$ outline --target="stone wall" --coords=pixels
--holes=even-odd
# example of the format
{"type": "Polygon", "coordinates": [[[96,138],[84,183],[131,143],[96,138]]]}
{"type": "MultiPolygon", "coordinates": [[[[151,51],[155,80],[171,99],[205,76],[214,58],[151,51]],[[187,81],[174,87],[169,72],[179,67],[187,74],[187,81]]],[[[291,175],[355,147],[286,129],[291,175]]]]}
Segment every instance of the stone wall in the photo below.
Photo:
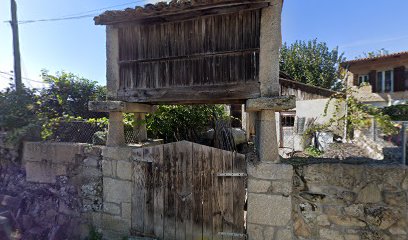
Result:
{"type": "Polygon", "coordinates": [[[294,233],[297,239],[367,240],[380,239],[388,240],[408,239],[407,199],[408,187],[408,169],[398,165],[364,164],[360,165],[346,164],[330,164],[326,163],[295,167],[292,198],[294,229],[294,233]]]}
{"type": "Polygon", "coordinates": [[[102,207],[102,173],[100,169],[101,161],[101,148],[82,144],[60,143],[39,143],[29,142],[24,144],[23,166],[16,164],[4,164],[0,170],[0,219],[6,223],[0,226],[0,239],[8,239],[1,233],[3,228],[13,232],[16,239],[53,239],[82,239],[89,234],[89,227],[93,225],[93,213],[100,211],[102,207]]]}

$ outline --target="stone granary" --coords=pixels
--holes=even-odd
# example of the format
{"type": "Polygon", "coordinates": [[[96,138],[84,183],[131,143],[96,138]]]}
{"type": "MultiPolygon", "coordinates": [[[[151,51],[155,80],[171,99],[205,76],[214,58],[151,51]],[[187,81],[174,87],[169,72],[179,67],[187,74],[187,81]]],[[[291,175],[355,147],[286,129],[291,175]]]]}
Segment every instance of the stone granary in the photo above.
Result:
{"type": "MultiPolygon", "coordinates": [[[[250,1],[202,0],[198,1],[172,1],[168,3],[149,4],[144,7],[129,8],[122,11],[108,11],[94,18],[97,25],[106,25],[107,51],[107,77],[108,99],[104,102],[89,102],[90,110],[109,112],[109,128],[107,146],[103,151],[104,159],[103,165],[108,173],[104,177],[104,205],[119,206],[121,214],[109,218],[113,227],[104,230],[113,236],[130,230],[134,235],[164,239],[203,239],[221,236],[225,238],[239,238],[264,239],[257,233],[260,228],[266,231],[274,230],[275,236],[271,233],[267,238],[280,239],[291,239],[291,198],[275,192],[257,193],[257,184],[250,184],[248,190],[248,211],[246,222],[244,217],[245,179],[249,172],[249,183],[256,183],[255,179],[277,179],[288,183],[292,177],[291,166],[279,164],[278,146],[276,137],[275,112],[293,108],[295,104],[295,98],[290,96],[281,97],[279,83],[279,49],[281,45],[281,22],[282,0],[254,0],[250,1]],[[209,104],[213,103],[232,104],[244,104],[256,129],[256,149],[259,161],[247,165],[243,155],[186,142],[182,142],[137,149],[124,146],[122,112],[133,112],[140,119],[153,110],[155,104],[209,104]]],[[[142,135],[140,140],[146,140],[146,134],[142,135]]],[[[146,133],[143,125],[139,131],[146,133]]]]}

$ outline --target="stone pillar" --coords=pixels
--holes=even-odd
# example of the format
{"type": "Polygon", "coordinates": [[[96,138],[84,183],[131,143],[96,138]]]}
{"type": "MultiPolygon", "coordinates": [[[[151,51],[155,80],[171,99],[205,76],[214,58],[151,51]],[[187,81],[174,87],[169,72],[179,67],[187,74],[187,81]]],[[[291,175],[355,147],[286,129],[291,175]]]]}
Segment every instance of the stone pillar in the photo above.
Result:
{"type": "Polygon", "coordinates": [[[107,100],[113,100],[117,98],[117,91],[119,88],[119,77],[120,79],[119,70],[119,47],[118,28],[108,25],[106,28],[106,41],[107,67],[106,71],[107,83],[107,100]]]}
{"type": "Polygon", "coordinates": [[[147,136],[147,131],[146,127],[145,118],[146,114],[144,113],[134,113],[134,117],[135,123],[134,128],[133,130],[137,137],[137,140],[140,142],[146,141],[148,139],[147,136]]]}
{"type": "Polygon", "coordinates": [[[109,115],[109,123],[107,141],[106,146],[112,147],[125,145],[124,127],[123,118],[123,113],[121,112],[110,112],[109,115]]]}
{"type": "Polygon", "coordinates": [[[276,130],[275,110],[263,110],[258,112],[256,126],[257,126],[256,137],[256,148],[257,146],[260,161],[276,162],[280,161],[278,150],[278,146],[276,130]]]}
{"type": "MultiPolygon", "coordinates": [[[[271,0],[271,6],[263,9],[262,10],[260,42],[260,65],[259,69],[260,88],[261,96],[266,98],[280,96],[279,73],[279,50],[282,44],[281,29],[281,16],[283,1],[281,0],[271,0]]],[[[257,137],[257,145],[259,152],[259,157],[261,161],[266,161],[279,162],[278,145],[276,131],[275,114],[273,109],[261,109],[257,117],[257,129],[260,130],[256,132],[257,137]]]]}
{"type": "Polygon", "coordinates": [[[271,0],[270,7],[262,9],[260,41],[260,60],[259,75],[261,96],[264,97],[278,96],[280,94],[279,75],[279,51],[282,43],[281,30],[281,16],[283,1],[281,0],[271,0]]]}
{"type": "Polygon", "coordinates": [[[293,167],[291,165],[279,164],[268,162],[262,162],[256,165],[248,165],[248,207],[247,218],[248,240],[262,240],[266,239],[279,240],[293,240],[292,217],[292,200],[291,196],[292,190],[293,167]]]}
{"type": "Polygon", "coordinates": [[[283,0],[271,0],[269,7],[262,9],[260,47],[260,57],[259,76],[261,97],[256,99],[249,99],[246,103],[246,112],[255,112],[256,137],[255,141],[260,162],[248,165],[248,209],[247,222],[248,240],[255,240],[271,239],[282,240],[289,240],[293,239],[292,223],[291,217],[292,209],[292,203],[291,199],[293,170],[291,165],[277,164],[280,160],[278,149],[278,144],[276,130],[275,112],[281,110],[290,109],[295,107],[295,98],[291,97],[279,97],[280,93],[279,76],[279,50],[281,46],[281,15],[283,0]]]}

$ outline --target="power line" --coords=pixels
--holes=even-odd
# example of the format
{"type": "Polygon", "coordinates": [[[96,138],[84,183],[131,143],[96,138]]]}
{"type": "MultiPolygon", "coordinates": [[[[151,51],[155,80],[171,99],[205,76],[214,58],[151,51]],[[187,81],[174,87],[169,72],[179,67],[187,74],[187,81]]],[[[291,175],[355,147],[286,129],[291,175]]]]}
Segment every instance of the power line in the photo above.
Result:
{"type": "Polygon", "coordinates": [[[76,14],[65,15],[61,17],[70,17],[74,16],[81,15],[89,13],[96,12],[113,8],[118,7],[125,6],[145,1],[146,0],[141,0],[137,1],[134,1],[126,3],[115,5],[107,7],[91,10],[83,12],[75,13],[76,14]]]}
{"type": "MultiPolygon", "coordinates": [[[[78,13],[67,15],[65,15],[61,17],[44,19],[27,20],[23,20],[19,21],[19,24],[26,24],[40,22],[52,22],[57,21],[74,20],[94,17],[94,14],[85,14],[88,13],[97,12],[117,7],[124,6],[146,1],[147,0],[139,0],[137,1],[136,1],[120,4],[102,8],[90,10],[88,11],[78,13]]],[[[8,22],[10,21],[6,21],[4,22],[8,22]]]]}
{"type": "MultiPolygon", "coordinates": [[[[22,79],[33,82],[44,84],[48,84],[48,83],[41,81],[35,80],[28,78],[22,77],[22,79]]],[[[14,77],[14,76],[13,74],[1,71],[0,70],[0,74],[4,74],[10,76],[10,77],[14,77]]]]}
{"type": "Polygon", "coordinates": [[[40,22],[52,22],[57,21],[72,20],[86,18],[90,18],[95,16],[92,14],[88,14],[90,15],[86,15],[71,17],[59,18],[41,19],[33,20],[29,20],[19,21],[19,25],[24,24],[40,22]]]}

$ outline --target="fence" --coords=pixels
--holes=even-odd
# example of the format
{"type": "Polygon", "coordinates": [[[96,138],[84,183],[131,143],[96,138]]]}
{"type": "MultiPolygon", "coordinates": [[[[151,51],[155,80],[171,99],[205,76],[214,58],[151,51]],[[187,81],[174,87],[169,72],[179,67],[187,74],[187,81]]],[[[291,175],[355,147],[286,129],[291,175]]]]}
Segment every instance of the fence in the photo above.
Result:
{"type": "Polygon", "coordinates": [[[394,135],[388,135],[383,133],[374,119],[372,119],[371,126],[368,128],[361,131],[365,137],[373,141],[383,149],[384,157],[395,158],[401,159],[402,163],[408,164],[407,155],[408,145],[407,141],[408,137],[408,121],[394,121],[395,125],[398,130],[398,133],[394,135]]]}
{"type": "MultiPolygon", "coordinates": [[[[86,143],[100,145],[105,145],[108,127],[105,123],[92,123],[85,121],[73,121],[61,122],[52,129],[51,128],[52,134],[45,140],[55,142],[63,142],[86,143]]],[[[125,140],[127,144],[131,144],[138,143],[139,135],[138,131],[130,127],[125,127],[125,140]]]]}

